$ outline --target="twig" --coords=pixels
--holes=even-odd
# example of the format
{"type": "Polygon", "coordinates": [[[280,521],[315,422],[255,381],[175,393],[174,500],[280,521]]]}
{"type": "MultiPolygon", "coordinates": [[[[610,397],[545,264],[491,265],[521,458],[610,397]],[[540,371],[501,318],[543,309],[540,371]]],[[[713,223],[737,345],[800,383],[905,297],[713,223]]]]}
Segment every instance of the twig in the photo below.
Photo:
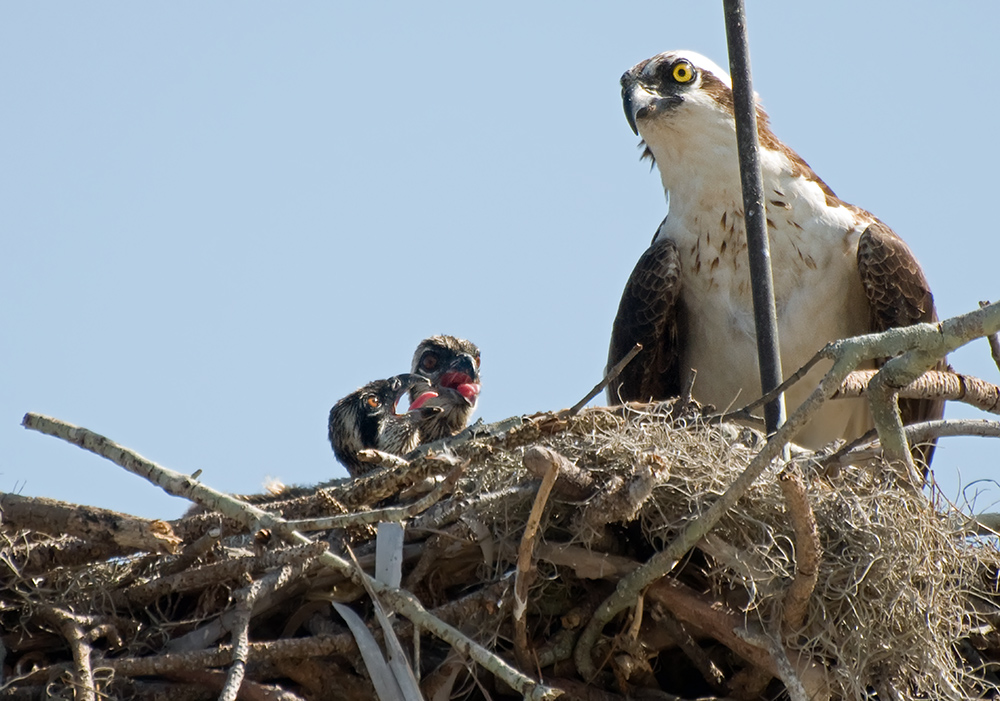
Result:
{"type": "Polygon", "coordinates": [[[636,356],[642,349],[641,343],[636,343],[630,351],[617,363],[608,371],[603,379],[593,387],[591,391],[582,399],[570,408],[567,413],[568,416],[574,416],[580,412],[591,400],[603,391],[605,387],[613,381],[636,356]]]}
{"type": "Polygon", "coordinates": [[[521,539],[517,557],[514,594],[513,617],[515,629],[514,647],[516,659],[523,670],[532,669],[527,631],[527,609],[528,593],[537,573],[533,561],[534,546],[542,517],[550,494],[558,476],[560,467],[560,461],[541,449],[533,448],[525,452],[524,463],[542,461],[548,461],[548,466],[540,484],[521,539]]]}
{"type": "Polygon", "coordinates": [[[411,460],[402,462],[399,466],[383,468],[361,476],[341,486],[328,488],[327,493],[350,510],[354,510],[361,506],[379,502],[430,476],[445,473],[455,466],[457,460],[451,454],[444,453],[417,457],[411,460]]]}
{"type": "Polygon", "coordinates": [[[312,531],[372,524],[383,522],[400,522],[424,512],[452,491],[468,464],[467,460],[455,466],[442,482],[437,485],[432,491],[420,499],[405,506],[372,510],[314,519],[288,520],[288,527],[301,531],[312,531]]]}
{"type": "Polygon", "coordinates": [[[728,422],[738,420],[750,420],[760,418],[753,414],[754,410],[771,402],[786,391],[794,384],[807,375],[814,365],[825,358],[822,350],[815,354],[798,370],[773,389],[739,409],[710,417],[711,422],[728,422]]]}
{"type": "MultiPolygon", "coordinates": [[[[991,356],[1000,371],[1000,333],[996,333],[989,334],[987,337],[991,351],[991,356]]],[[[978,305],[982,308],[990,305],[990,301],[980,301],[978,305]]]]}
{"type": "Polygon", "coordinates": [[[409,462],[403,458],[396,455],[373,449],[363,449],[358,452],[357,457],[360,462],[381,467],[387,467],[395,469],[404,469],[409,466],[409,462]]]}
{"type": "MultiPolygon", "coordinates": [[[[231,663],[232,657],[232,645],[221,645],[215,648],[179,653],[168,652],[153,656],[110,658],[101,659],[101,667],[113,670],[116,675],[126,677],[162,676],[187,669],[218,667],[231,663]]],[[[293,660],[308,658],[322,658],[333,655],[346,655],[355,649],[353,637],[348,634],[333,636],[318,636],[303,638],[280,639],[266,642],[253,642],[249,644],[248,658],[251,662],[293,660]]],[[[67,664],[62,663],[34,670],[25,681],[42,681],[71,667],[67,664]]]]}
{"type": "MultiPolygon", "coordinates": [[[[160,486],[169,493],[189,499],[241,521],[253,531],[268,528],[292,544],[306,545],[313,541],[287,526],[287,522],[263,510],[205,486],[193,479],[158,465],[96,433],[55,419],[28,413],[22,422],[25,427],[65,440],[104,457],[160,486]]],[[[448,643],[460,653],[471,658],[531,701],[554,698],[559,695],[559,691],[538,683],[523,674],[454,627],[435,618],[408,592],[381,584],[343,559],[327,551],[320,555],[319,561],[359,584],[367,577],[369,585],[390,607],[448,643]]]]}
{"type": "MultiPolygon", "coordinates": [[[[774,676],[780,676],[778,668],[771,656],[736,636],[734,631],[745,626],[746,617],[705,595],[697,592],[671,578],[664,578],[649,587],[647,597],[665,607],[675,618],[712,637],[740,656],[774,676]]],[[[626,576],[643,568],[641,563],[626,557],[596,553],[577,545],[541,544],[537,550],[538,557],[560,566],[573,567],[578,577],[625,581],[626,576]]],[[[827,687],[821,665],[802,659],[796,670],[816,698],[829,697],[820,692],[827,687]]]]}
{"type": "Polygon", "coordinates": [[[597,543],[606,536],[606,525],[614,523],[626,523],[634,520],[639,511],[651,494],[664,471],[657,470],[659,459],[652,455],[639,460],[632,474],[624,478],[616,475],[607,480],[574,518],[574,527],[588,543],[597,543]]]}
{"type": "Polygon", "coordinates": [[[782,619],[782,633],[786,638],[794,634],[801,627],[806,615],[809,601],[817,583],[821,553],[821,547],[817,523],[806,490],[806,486],[797,467],[793,462],[780,474],[779,481],[786,503],[794,534],[795,550],[795,575],[784,596],[782,619]]]}

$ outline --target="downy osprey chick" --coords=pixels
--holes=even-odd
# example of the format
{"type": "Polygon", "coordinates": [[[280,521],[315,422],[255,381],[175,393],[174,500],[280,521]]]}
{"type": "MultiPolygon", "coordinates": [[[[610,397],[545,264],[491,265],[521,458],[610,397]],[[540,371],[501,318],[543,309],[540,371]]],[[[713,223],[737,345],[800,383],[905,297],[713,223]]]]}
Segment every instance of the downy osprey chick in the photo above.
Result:
{"type": "Polygon", "coordinates": [[[420,422],[428,415],[440,413],[437,409],[412,409],[404,414],[395,413],[398,402],[407,391],[427,391],[430,386],[426,378],[413,374],[402,374],[383,380],[377,380],[369,383],[341,399],[331,408],[328,424],[328,436],[336,457],[354,478],[373,469],[372,465],[360,461],[357,454],[364,449],[373,449],[403,457],[421,444],[420,422]]]}
{"type": "Polygon", "coordinates": [[[429,407],[441,408],[440,412],[428,414],[422,417],[420,428],[422,442],[427,442],[454,435],[464,429],[476,407],[481,387],[479,371],[480,363],[480,350],[476,345],[466,340],[446,335],[438,335],[425,339],[419,343],[412,360],[412,372],[427,378],[431,385],[430,389],[415,386],[410,390],[411,410],[429,407]]]}
{"type": "MultiPolygon", "coordinates": [[[[644,349],[608,389],[609,402],[660,399],[678,395],[694,370],[693,397],[721,408],[748,402],[761,395],[731,83],[727,73],[705,57],[690,51],[669,51],[641,62],[621,76],[622,96],[627,121],[658,168],[670,210],[627,282],[613,327],[608,362],[609,369],[639,341],[644,349]]],[[[839,199],[802,158],[775,136],[762,109],[758,108],[760,152],[783,376],[790,376],[829,341],[937,319],[929,284],[910,249],[892,230],[867,211],[839,199]]],[[[835,439],[855,439],[873,426],[866,398],[830,401],[794,440],[816,449],[835,439]]],[[[943,416],[943,401],[901,400],[904,424],[943,416]]],[[[826,360],[786,391],[786,402],[793,408],[801,404],[831,365],[826,360]]]]}

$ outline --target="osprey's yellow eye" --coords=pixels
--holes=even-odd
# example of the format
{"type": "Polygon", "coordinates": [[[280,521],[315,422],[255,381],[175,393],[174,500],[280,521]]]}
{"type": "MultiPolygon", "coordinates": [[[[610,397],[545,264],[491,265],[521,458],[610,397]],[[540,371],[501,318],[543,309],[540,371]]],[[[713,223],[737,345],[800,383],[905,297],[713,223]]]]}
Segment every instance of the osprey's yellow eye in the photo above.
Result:
{"type": "Polygon", "coordinates": [[[679,83],[686,83],[691,81],[694,77],[694,70],[692,65],[686,61],[680,61],[672,68],[672,76],[675,81],[679,83]]]}
{"type": "Polygon", "coordinates": [[[367,405],[372,408],[378,408],[381,404],[381,403],[378,397],[373,395],[369,395],[366,399],[367,405]]]}

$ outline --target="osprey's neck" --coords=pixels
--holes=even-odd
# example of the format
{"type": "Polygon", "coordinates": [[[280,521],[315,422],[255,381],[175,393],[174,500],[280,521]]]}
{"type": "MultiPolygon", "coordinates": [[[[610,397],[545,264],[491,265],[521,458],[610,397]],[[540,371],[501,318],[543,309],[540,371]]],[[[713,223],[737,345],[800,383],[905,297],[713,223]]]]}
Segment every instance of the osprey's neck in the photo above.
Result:
{"type": "MultiPolygon", "coordinates": [[[[647,143],[656,161],[664,188],[669,200],[669,215],[678,229],[700,238],[708,230],[714,230],[722,219],[739,221],[736,225],[742,235],[743,203],[735,132],[718,125],[713,129],[703,129],[693,138],[650,139],[647,143]]],[[[796,223],[803,227],[809,222],[824,221],[837,228],[850,225],[850,215],[843,205],[816,177],[804,162],[790,150],[770,148],[762,145],[760,156],[764,197],[772,237],[790,227],[788,234],[795,234],[796,223]]]]}

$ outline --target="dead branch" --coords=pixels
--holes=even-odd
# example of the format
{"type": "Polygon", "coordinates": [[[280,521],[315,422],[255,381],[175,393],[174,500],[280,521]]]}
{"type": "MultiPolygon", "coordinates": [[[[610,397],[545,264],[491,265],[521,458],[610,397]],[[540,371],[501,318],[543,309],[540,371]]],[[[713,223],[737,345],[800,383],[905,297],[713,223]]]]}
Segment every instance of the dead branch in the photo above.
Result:
{"type": "Polygon", "coordinates": [[[786,638],[794,634],[802,625],[806,615],[808,604],[817,583],[819,565],[821,558],[821,547],[816,520],[806,492],[806,486],[800,473],[793,462],[779,475],[779,482],[786,501],[788,512],[795,537],[795,576],[784,596],[782,622],[782,633],[786,638]]]}
{"type": "Polygon", "coordinates": [[[263,582],[259,580],[235,593],[236,606],[233,612],[233,627],[232,631],[233,647],[233,658],[219,697],[220,701],[235,701],[242,685],[246,669],[249,646],[249,628],[254,606],[264,588],[263,582]]]}
{"type": "MultiPolygon", "coordinates": [[[[1000,422],[987,420],[965,419],[947,419],[929,421],[905,426],[906,439],[911,445],[925,443],[941,437],[969,436],[990,437],[1000,437],[1000,422]]],[[[820,459],[817,464],[828,469],[861,463],[880,457],[882,450],[876,431],[872,430],[828,456],[820,459]]]]}
{"type": "Polygon", "coordinates": [[[784,684],[787,692],[792,701],[812,701],[818,698],[812,694],[814,690],[806,691],[803,682],[797,677],[797,670],[793,668],[783,647],[758,627],[747,627],[735,628],[734,633],[742,640],[767,652],[779,677],[784,684]]]}
{"type": "Polygon", "coordinates": [[[176,553],[181,542],[176,536],[167,521],[143,519],[95,507],[76,505],[40,497],[28,497],[7,493],[0,493],[0,511],[6,524],[17,528],[46,533],[57,536],[62,535],[74,536],[90,542],[113,543],[124,548],[151,552],[176,553]]]}
{"type": "Polygon", "coordinates": [[[98,692],[95,686],[95,682],[91,659],[92,649],[81,625],[73,614],[55,607],[43,606],[39,611],[47,620],[58,628],[69,645],[72,653],[77,677],[75,686],[79,693],[80,701],[96,701],[98,692]]]}
{"type": "Polygon", "coordinates": [[[57,567],[72,567],[104,561],[110,558],[128,555],[134,550],[111,542],[91,542],[67,537],[50,540],[44,543],[29,542],[13,547],[7,565],[16,569],[21,576],[30,576],[42,573],[57,567]]]}
{"type": "MultiPolygon", "coordinates": [[[[1000,414],[1000,387],[975,377],[950,371],[932,371],[925,372],[916,379],[898,390],[898,398],[918,398],[960,401],[990,413],[1000,414]]],[[[859,370],[849,374],[840,388],[833,398],[855,398],[865,395],[870,383],[879,371],[873,370],[859,370]]]]}
{"type": "MultiPolygon", "coordinates": [[[[238,607],[223,614],[207,624],[168,642],[163,648],[171,652],[186,652],[204,649],[227,634],[235,630],[242,614],[238,607]]],[[[288,596],[287,587],[299,577],[306,566],[304,562],[297,562],[292,564],[287,564],[263,577],[260,581],[260,589],[253,598],[254,608],[251,615],[256,615],[270,608],[288,596]]]]}
{"type": "Polygon", "coordinates": [[[538,450],[531,449],[525,455],[524,462],[548,461],[548,467],[543,477],[526,523],[518,551],[515,579],[513,617],[515,629],[515,655],[522,669],[532,668],[526,621],[529,590],[537,573],[533,561],[533,555],[536,538],[549,495],[558,476],[561,462],[538,450]]]}

